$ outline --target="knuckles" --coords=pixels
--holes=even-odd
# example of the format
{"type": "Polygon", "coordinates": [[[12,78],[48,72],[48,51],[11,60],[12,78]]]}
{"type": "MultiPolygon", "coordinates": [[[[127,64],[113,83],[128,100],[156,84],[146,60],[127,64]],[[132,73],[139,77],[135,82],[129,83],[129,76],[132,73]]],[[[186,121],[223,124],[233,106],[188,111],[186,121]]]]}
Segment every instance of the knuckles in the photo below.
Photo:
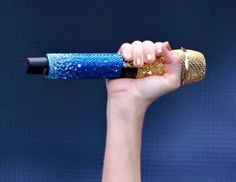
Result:
{"type": "Polygon", "coordinates": [[[143,40],[143,44],[151,44],[149,45],[154,44],[153,42],[149,40],[145,40],[144,42],[143,40]]]}
{"type": "Polygon", "coordinates": [[[124,43],[121,45],[121,49],[124,49],[130,46],[130,44],[128,43],[124,43]]]}
{"type": "MultiPolygon", "coordinates": [[[[121,45],[120,49],[125,49],[130,46],[134,47],[132,46],[138,46],[142,45],[143,47],[147,45],[153,45],[153,47],[155,43],[149,40],[146,40],[142,42],[140,40],[136,40],[131,43],[126,42],[121,45]]],[[[158,43],[160,43],[159,41],[158,43]]]]}
{"type": "Polygon", "coordinates": [[[133,46],[138,46],[142,45],[142,42],[138,40],[134,41],[130,44],[133,46]]]}

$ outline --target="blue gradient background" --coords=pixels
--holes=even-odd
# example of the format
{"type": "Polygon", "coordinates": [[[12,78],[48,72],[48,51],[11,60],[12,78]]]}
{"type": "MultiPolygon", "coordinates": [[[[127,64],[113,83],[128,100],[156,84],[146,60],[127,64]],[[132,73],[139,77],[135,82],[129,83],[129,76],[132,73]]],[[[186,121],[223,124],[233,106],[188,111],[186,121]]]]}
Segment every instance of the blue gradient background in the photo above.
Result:
{"type": "Polygon", "coordinates": [[[149,0],[112,1],[106,0],[97,1],[55,0],[0,0],[0,78],[0,182],[98,182],[101,178],[102,166],[105,142],[106,122],[105,114],[106,106],[106,92],[104,80],[47,80],[42,77],[25,75],[23,66],[26,56],[41,56],[50,52],[116,52],[123,42],[131,42],[135,40],[170,41],[173,49],[182,47],[203,51],[207,59],[207,72],[206,79],[199,84],[187,85],[176,91],[159,99],[149,109],[146,116],[143,134],[142,157],[142,182],[236,182],[236,83],[235,79],[236,61],[236,3],[232,0],[165,1],[149,0]]]}

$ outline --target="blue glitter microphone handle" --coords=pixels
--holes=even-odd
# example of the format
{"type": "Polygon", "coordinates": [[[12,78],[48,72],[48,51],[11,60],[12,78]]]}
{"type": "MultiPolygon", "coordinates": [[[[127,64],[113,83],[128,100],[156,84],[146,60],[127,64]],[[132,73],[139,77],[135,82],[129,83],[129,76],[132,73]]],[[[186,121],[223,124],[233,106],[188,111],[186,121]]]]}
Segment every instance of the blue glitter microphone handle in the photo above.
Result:
{"type": "Polygon", "coordinates": [[[72,79],[85,78],[116,78],[120,77],[123,66],[124,60],[122,56],[116,53],[52,53],[46,55],[48,60],[49,66],[48,74],[46,76],[47,78],[54,79],[72,79]]]}

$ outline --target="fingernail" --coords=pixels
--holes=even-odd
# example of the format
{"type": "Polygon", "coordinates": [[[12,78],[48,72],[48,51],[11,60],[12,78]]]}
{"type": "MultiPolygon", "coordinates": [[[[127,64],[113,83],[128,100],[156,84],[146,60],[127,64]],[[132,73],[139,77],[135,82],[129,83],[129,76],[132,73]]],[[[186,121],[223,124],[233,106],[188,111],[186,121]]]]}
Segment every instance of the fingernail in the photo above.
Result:
{"type": "Polygon", "coordinates": [[[172,50],[169,42],[167,40],[166,45],[167,43],[167,49],[171,51],[172,50]]]}
{"type": "Polygon", "coordinates": [[[137,65],[141,65],[141,58],[137,57],[136,61],[137,65]]]}
{"type": "Polygon", "coordinates": [[[147,54],[147,60],[150,61],[152,60],[152,55],[151,54],[147,54]]]}
{"type": "Polygon", "coordinates": [[[157,53],[161,53],[161,49],[159,48],[157,51],[157,53]]]}
{"type": "Polygon", "coordinates": [[[129,60],[132,56],[131,53],[127,53],[126,56],[129,60]]]}

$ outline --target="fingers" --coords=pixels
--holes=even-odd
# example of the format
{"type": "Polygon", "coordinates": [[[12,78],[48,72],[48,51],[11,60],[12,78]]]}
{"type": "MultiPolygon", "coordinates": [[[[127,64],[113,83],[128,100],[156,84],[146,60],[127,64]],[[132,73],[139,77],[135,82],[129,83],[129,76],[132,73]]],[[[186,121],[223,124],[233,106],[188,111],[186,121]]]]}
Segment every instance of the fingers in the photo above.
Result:
{"type": "Polygon", "coordinates": [[[137,67],[142,67],[144,63],[144,58],[143,45],[141,41],[135,41],[130,45],[132,45],[133,57],[133,64],[137,67]]]}
{"type": "MultiPolygon", "coordinates": [[[[126,61],[133,61],[133,64],[137,67],[142,67],[144,63],[151,63],[156,60],[156,47],[152,41],[147,40],[143,42],[139,41],[135,41],[132,43],[131,44],[127,43],[122,44],[122,45],[119,50],[118,53],[122,54],[122,55],[126,61]]],[[[160,47],[161,43],[159,43],[158,47],[160,47]]]]}
{"type": "Polygon", "coordinates": [[[122,55],[126,61],[132,61],[133,60],[132,53],[132,48],[130,44],[129,43],[126,43],[122,44],[122,45],[119,50],[118,53],[122,54],[122,55]]]}
{"type": "Polygon", "coordinates": [[[165,59],[166,63],[165,67],[166,71],[169,75],[173,73],[179,73],[180,67],[180,61],[177,55],[175,55],[172,51],[171,53],[171,48],[168,42],[163,42],[165,43],[159,42],[154,43],[151,41],[147,40],[143,42],[139,41],[135,41],[131,44],[127,43],[122,44],[118,52],[123,56],[126,61],[132,61],[135,67],[142,67],[144,63],[148,64],[154,62],[157,58],[162,57],[165,59]]]}
{"type": "Polygon", "coordinates": [[[162,47],[163,43],[161,42],[157,42],[154,44],[155,50],[155,54],[157,58],[161,57],[162,55],[161,56],[162,52],[162,47]]]}
{"type": "Polygon", "coordinates": [[[155,47],[153,42],[151,41],[146,40],[146,41],[143,42],[143,46],[144,60],[145,63],[153,63],[151,62],[155,61],[156,57],[155,52],[155,47]]]}

